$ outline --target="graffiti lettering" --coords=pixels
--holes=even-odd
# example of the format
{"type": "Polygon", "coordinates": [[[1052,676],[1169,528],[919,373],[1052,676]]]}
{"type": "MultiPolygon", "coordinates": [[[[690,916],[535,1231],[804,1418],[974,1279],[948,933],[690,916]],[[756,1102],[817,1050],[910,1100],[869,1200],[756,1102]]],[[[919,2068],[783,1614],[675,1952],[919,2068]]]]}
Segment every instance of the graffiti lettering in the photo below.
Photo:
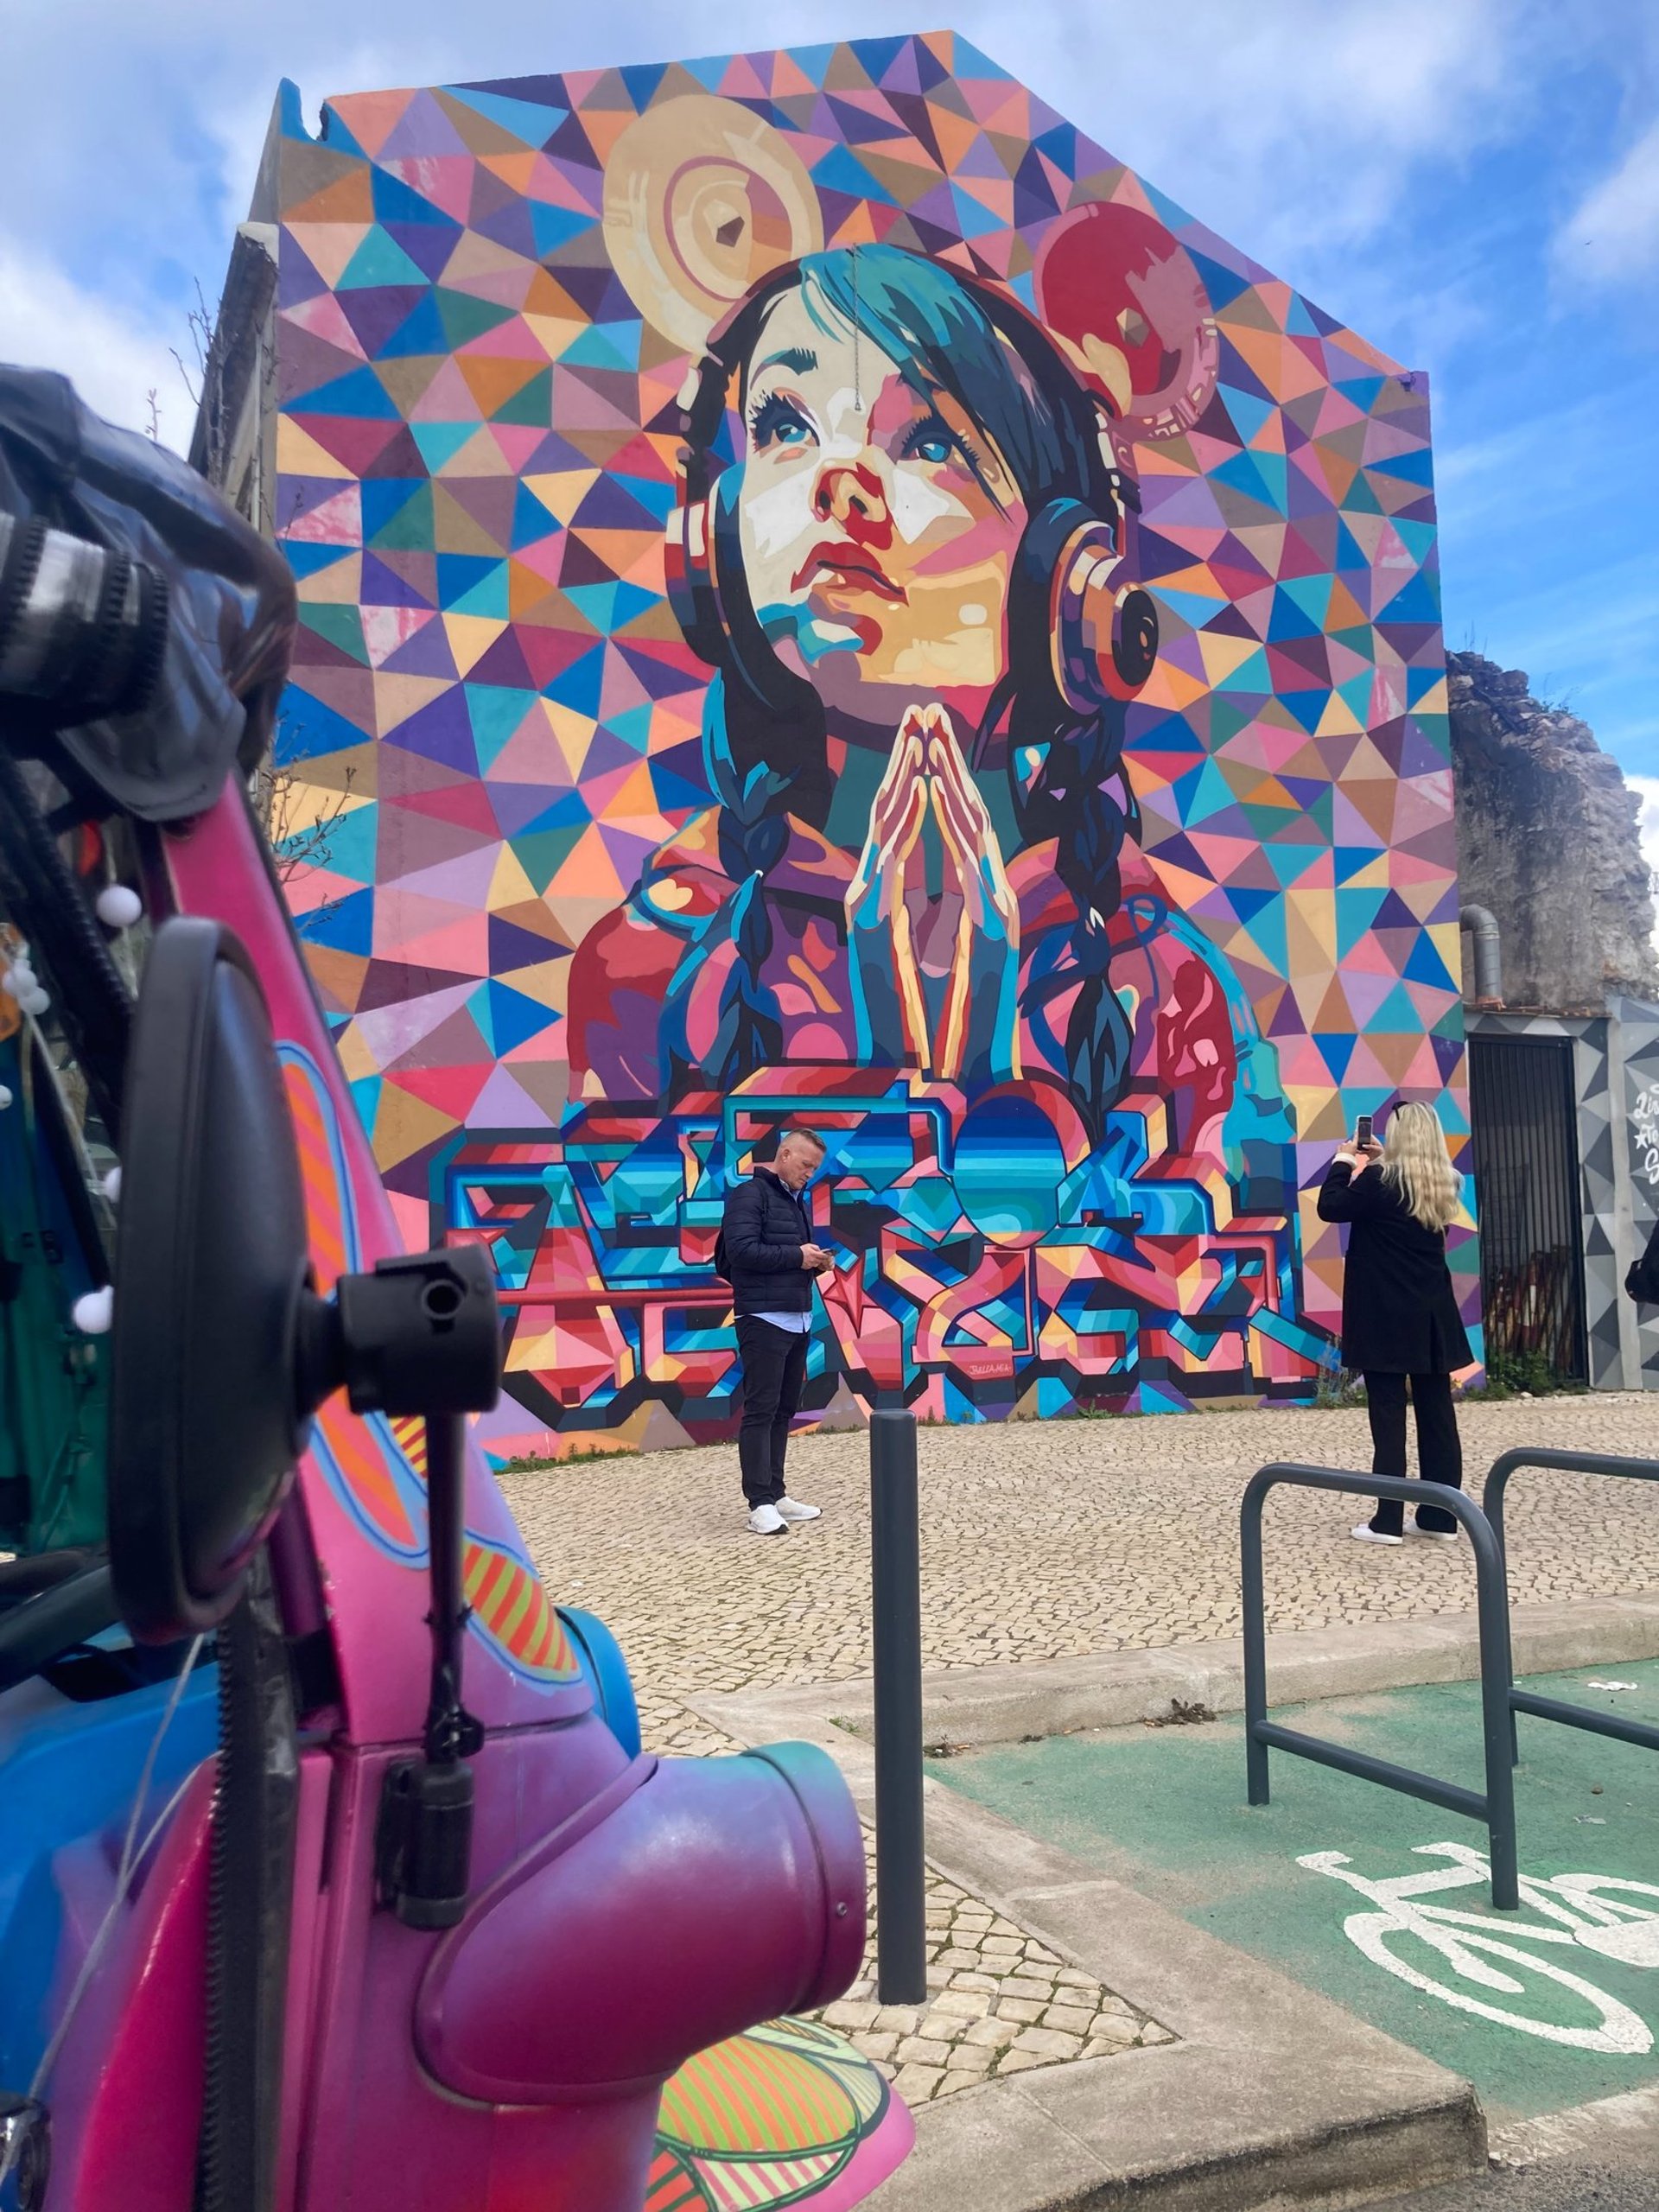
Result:
{"type": "Polygon", "coordinates": [[[1650,1186],[1659,1187],[1659,1084],[1645,1086],[1637,1096],[1631,1111],[1633,1146],[1637,1169],[1650,1186]]]}

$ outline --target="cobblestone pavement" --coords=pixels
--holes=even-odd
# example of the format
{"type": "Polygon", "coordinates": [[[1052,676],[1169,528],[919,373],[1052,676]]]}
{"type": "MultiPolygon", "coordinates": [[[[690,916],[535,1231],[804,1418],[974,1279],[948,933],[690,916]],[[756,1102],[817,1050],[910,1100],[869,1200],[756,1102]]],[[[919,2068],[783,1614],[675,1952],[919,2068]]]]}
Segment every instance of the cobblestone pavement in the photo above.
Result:
{"type": "MultiPolygon", "coordinates": [[[[1363,1412],[1287,1409],[924,1429],[920,1433],[924,1662],[966,1667],[1211,1640],[1239,1630],[1237,1506],[1245,1481],[1262,1463],[1282,1459],[1364,1470],[1370,1450],[1363,1412]]],[[[533,1555],[556,1599],[598,1612],[618,1637],[635,1678],[646,1744],[662,1751],[706,1752],[736,1747],[684,1707],[690,1694],[846,1679],[870,1672],[868,1440],[862,1432],[800,1437],[791,1449],[791,1489],[823,1509],[823,1518],[780,1539],[747,1533],[731,1446],[593,1460],[501,1478],[533,1555]]],[[[931,2003],[920,2018],[857,2025],[854,2039],[904,2081],[914,2102],[996,2071],[1118,2044],[1120,2025],[1136,2024],[1130,2043],[1165,2037],[1096,1986],[1088,2028],[1071,2019],[1058,1967],[1050,2003],[1027,2020],[988,1960],[1017,1940],[1025,1969],[1054,1964],[1034,1941],[968,1898],[957,1941],[955,1893],[936,1880],[929,1896],[939,1926],[952,1900],[952,1942],[935,1947],[931,2003]],[[938,2031],[953,2018],[969,2023],[954,2038],[938,2031]],[[1077,2040],[1077,2051],[1030,2037],[1077,2040]]],[[[1286,1490],[1268,1502],[1265,1546],[1269,1627],[1300,1628],[1473,1611],[1473,1576],[1463,1547],[1414,1542],[1382,1548],[1350,1541],[1363,1501],[1286,1490]]],[[[1511,1592],[1516,1604],[1637,1593],[1659,1587],[1659,1485],[1523,1472],[1513,1480],[1506,1510],[1511,1592]]],[[[1522,1443],[1637,1455],[1659,1452],[1659,1397],[1599,1395],[1470,1403],[1459,1414],[1472,1488],[1500,1451],[1522,1443]]],[[[868,1974],[843,2005],[869,2009],[874,1992],[868,1974]]]]}
{"type": "Polygon", "coordinates": [[[1128,2049],[1176,2040],[1164,2029],[977,1899],[930,1869],[927,1887],[928,2002],[921,2007],[881,2006],[875,1988],[874,1910],[864,1971],[845,1998],[820,2014],[882,2067],[912,2106],[998,2076],[1066,2060],[1116,2055],[1128,2049]]]}
{"type": "MultiPolygon", "coordinates": [[[[929,1428],[920,1433],[924,1657],[928,1665],[973,1666],[1217,1639],[1238,1630],[1237,1504],[1250,1472],[1277,1458],[1363,1470],[1370,1453],[1363,1412],[1288,1410],[929,1428]]],[[[798,1438],[791,1452],[791,1484],[825,1516],[784,1539],[747,1534],[730,1446],[584,1462],[502,1479],[531,1549],[556,1599],[595,1611],[618,1636],[638,1683],[649,1742],[663,1751],[721,1747],[681,1704],[687,1693],[848,1679],[870,1671],[868,1443],[862,1432],[798,1438]]],[[[1473,1573],[1460,1545],[1361,1546],[1348,1539],[1363,1501],[1287,1490],[1274,1495],[1265,1516],[1268,1624],[1289,1629],[1474,1610],[1473,1573]]],[[[1511,1590],[1516,1604],[1638,1592],[1659,1587],[1659,1485],[1523,1472],[1512,1482],[1507,1510],[1511,1590]]],[[[1472,1487],[1500,1451],[1524,1443],[1633,1454],[1659,1452],[1659,1397],[1599,1395],[1468,1404],[1459,1415],[1472,1487]]]]}

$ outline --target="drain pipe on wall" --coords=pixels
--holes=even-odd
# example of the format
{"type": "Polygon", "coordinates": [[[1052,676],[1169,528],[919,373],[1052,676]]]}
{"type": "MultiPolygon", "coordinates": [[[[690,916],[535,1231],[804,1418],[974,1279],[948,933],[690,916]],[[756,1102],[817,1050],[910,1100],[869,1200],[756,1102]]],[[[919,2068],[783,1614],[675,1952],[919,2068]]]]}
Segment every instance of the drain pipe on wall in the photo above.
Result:
{"type": "Polygon", "coordinates": [[[1460,913],[1460,928],[1471,933],[1475,976],[1475,1003],[1485,1007],[1502,1007],[1503,995],[1500,936],[1496,918],[1488,908],[1477,905],[1464,905],[1460,913]]]}

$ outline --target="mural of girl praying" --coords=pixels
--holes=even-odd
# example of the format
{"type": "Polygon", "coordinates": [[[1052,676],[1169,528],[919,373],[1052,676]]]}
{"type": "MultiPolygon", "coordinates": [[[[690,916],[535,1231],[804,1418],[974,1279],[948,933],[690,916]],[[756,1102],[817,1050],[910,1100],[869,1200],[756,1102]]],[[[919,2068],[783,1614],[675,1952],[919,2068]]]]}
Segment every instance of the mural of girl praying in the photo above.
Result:
{"type": "MultiPolygon", "coordinates": [[[[715,802],[652,855],[628,900],[591,931],[572,963],[568,1030],[574,1099],[692,1107],[736,1090],[816,1096],[900,1084],[944,1106],[960,1224],[1010,1249],[1064,1244],[1068,1284],[1020,1299],[1039,1372],[1042,1338],[1074,1376],[1094,1352],[1114,1402],[1160,1378],[1175,1403],[1196,1389],[1250,1392],[1305,1375],[1318,1347],[1294,1319],[1299,1285],[1292,1122],[1247,1001],[1202,935],[1171,911],[1144,856],[1124,761],[1126,709],[1155,661],[1156,609],[1135,579],[1134,439],[1188,428],[1210,397],[1215,333],[1192,261],[1149,215],[1102,204],[1061,219],[1038,261],[1035,317],[1005,289],[892,245],[814,251],[772,269],[715,325],[684,388],[684,492],[670,531],[670,591],[690,646],[710,665],[703,751],[715,802]]],[[[836,1323],[855,1375],[858,1312],[889,1272],[880,1250],[846,1255],[859,1286],[836,1323]]],[[[934,1321],[945,1365],[953,1325],[934,1321]]]]}

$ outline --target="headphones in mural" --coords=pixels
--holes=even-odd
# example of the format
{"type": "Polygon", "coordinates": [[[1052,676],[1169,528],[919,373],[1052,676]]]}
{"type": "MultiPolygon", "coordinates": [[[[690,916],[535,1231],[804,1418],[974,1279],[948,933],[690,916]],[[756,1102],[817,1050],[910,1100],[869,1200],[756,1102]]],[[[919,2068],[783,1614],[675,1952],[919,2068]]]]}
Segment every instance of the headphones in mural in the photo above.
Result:
{"type": "MultiPolygon", "coordinates": [[[[1207,298],[1192,259],[1156,218],[1128,202],[1098,201],[1071,211],[1050,227],[1033,270],[1036,315],[994,279],[950,269],[1059,419],[1070,422],[1088,459],[1088,498],[1051,501],[1028,521],[1015,566],[1008,620],[1010,640],[1047,639],[1046,677],[1066,712],[1084,715],[1135,696],[1150,677],[1159,648],[1156,606],[1134,577],[1128,543],[1141,499],[1128,455],[1135,442],[1179,435],[1198,418],[1215,381],[1218,342],[1207,298]]],[[[725,463],[716,450],[732,395],[770,305],[799,281],[801,261],[824,246],[817,192],[790,137],[736,101],[685,93],[649,107],[622,132],[607,165],[604,223],[613,266],[648,321],[698,359],[683,390],[684,496],[667,530],[670,599],[691,650],[710,665],[733,668],[760,699],[785,710],[797,683],[773,658],[742,586],[735,508],[743,462],[725,463]]]]}

